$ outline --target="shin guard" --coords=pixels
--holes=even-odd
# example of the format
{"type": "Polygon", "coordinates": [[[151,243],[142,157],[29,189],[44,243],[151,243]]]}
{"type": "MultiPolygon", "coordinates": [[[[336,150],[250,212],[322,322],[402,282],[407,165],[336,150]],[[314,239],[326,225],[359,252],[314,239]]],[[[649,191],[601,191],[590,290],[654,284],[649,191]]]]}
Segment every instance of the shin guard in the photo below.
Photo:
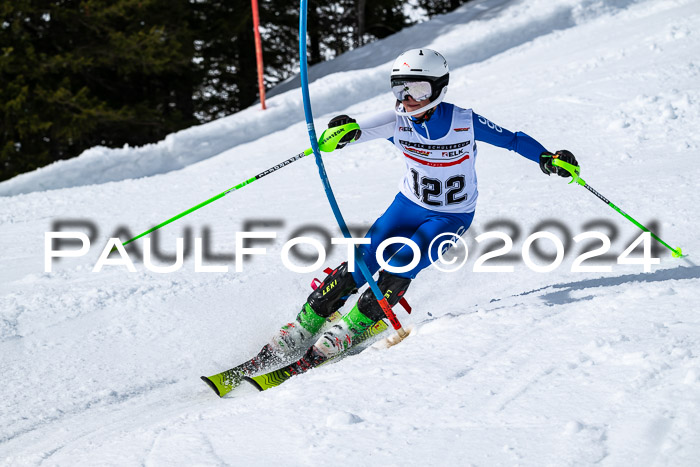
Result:
{"type": "Polygon", "coordinates": [[[357,289],[356,285],[351,273],[348,271],[347,262],[344,262],[330,273],[316,289],[309,296],[307,300],[308,304],[315,313],[320,316],[326,318],[342,307],[349,295],[356,293],[357,289]]]}
{"type": "MultiPolygon", "coordinates": [[[[403,296],[410,285],[411,279],[394,275],[382,269],[380,273],[377,285],[392,308],[396,305],[403,296]]],[[[385,317],[384,313],[375,296],[371,289],[369,288],[362,293],[357,306],[363,314],[376,322],[385,317]]]]}

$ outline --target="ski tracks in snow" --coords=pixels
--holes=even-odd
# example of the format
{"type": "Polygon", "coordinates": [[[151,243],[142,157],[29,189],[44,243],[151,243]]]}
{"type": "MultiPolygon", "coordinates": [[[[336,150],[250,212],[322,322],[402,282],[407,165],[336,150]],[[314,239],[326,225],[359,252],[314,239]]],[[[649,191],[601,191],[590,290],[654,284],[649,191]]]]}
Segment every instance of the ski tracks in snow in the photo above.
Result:
{"type": "Polygon", "coordinates": [[[510,442],[500,448],[518,462],[534,454],[543,463],[597,463],[604,460],[616,465],[630,458],[641,464],[650,459],[658,459],[662,464],[671,459],[691,459],[698,447],[687,427],[697,420],[698,365],[697,354],[700,347],[700,335],[690,330],[700,328],[700,318],[682,305],[694,296],[688,285],[700,283],[697,268],[676,268],[649,274],[630,274],[558,284],[506,298],[464,314],[450,313],[419,326],[416,333],[406,343],[406,347],[417,346],[431,357],[420,359],[423,353],[404,348],[402,352],[417,360],[403,363],[423,368],[430,366],[429,358],[435,359],[437,368],[449,369],[440,376],[431,374],[418,376],[434,383],[427,407],[437,410],[457,410],[471,425],[509,432],[510,442]],[[663,311],[646,305],[657,302],[663,296],[667,306],[663,311]],[[427,350],[442,339],[448,345],[427,350]],[[552,439],[560,440],[555,448],[550,445],[552,439]]]}

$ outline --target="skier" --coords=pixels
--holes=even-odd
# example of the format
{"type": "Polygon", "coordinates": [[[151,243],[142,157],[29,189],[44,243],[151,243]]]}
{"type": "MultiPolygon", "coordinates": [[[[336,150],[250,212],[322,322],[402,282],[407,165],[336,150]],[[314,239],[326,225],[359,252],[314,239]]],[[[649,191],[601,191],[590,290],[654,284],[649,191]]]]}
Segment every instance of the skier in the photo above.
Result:
{"type": "MultiPolygon", "coordinates": [[[[420,250],[420,261],[407,272],[395,273],[380,271],[377,283],[392,308],[402,298],[415,276],[438,257],[438,242],[431,242],[440,234],[462,235],[472,223],[478,195],[475,165],[478,141],[514,151],[538,164],[543,173],[569,177],[570,173],[551,164],[554,157],[577,166],[577,161],[571,152],[564,150],[551,153],[533,138],[522,132],[513,133],[472,111],[443,101],[449,80],[449,69],[445,58],[438,52],[425,48],[405,51],[394,61],[391,73],[391,87],[396,99],[395,108],[359,121],[360,129],[349,132],[336,148],[378,138],[389,139],[404,155],[406,171],[400,183],[400,190],[391,205],[375,222],[366,235],[372,243],[358,246],[363,258],[372,275],[380,268],[375,255],[379,244],[389,237],[405,237],[416,243],[420,250]]],[[[326,320],[344,305],[347,299],[367,282],[358,269],[350,273],[347,262],[342,262],[310,295],[293,322],[286,324],[248,365],[237,367],[247,373],[261,369],[268,362],[282,361],[284,357],[313,343],[300,360],[287,367],[292,374],[303,372],[339,354],[351,346],[354,339],[385,316],[371,289],[367,288],[360,296],[353,308],[324,333],[317,337],[326,320]]],[[[413,249],[395,243],[385,250],[384,256],[391,267],[403,267],[410,264],[414,254],[413,249]]],[[[329,122],[329,128],[357,121],[345,115],[339,115],[329,122]]]]}

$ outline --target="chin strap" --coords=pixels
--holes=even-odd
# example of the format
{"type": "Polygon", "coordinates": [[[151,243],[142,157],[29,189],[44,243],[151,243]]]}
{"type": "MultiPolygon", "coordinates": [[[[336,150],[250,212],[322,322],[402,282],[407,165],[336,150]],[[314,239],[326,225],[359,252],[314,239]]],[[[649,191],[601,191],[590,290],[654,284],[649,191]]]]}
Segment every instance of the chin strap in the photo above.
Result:
{"type": "Polygon", "coordinates": [[[429,109],[425,114],[420,117],[410,117],[411,121],[415,124],[421,125],[429,120],[435,111],[437,107],[432,107],[434,108],[429,109]]]}

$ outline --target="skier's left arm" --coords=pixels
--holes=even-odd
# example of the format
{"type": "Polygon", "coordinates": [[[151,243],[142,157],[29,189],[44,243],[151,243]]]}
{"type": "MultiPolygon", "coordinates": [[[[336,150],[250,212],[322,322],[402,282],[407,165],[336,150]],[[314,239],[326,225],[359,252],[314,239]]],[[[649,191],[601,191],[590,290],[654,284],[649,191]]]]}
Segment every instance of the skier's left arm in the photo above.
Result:
{"type": "Polygon", "coordinates": [[[573,154],[566,150],[562,150],[552,153],[536,140],[525,133],[519,131],[514,133],[493,123],[477,113],[473,113],[474,131],[474,136],[477,141],[482,141],[492,145],[514,151],[528,159],[538,163],[543,173],[549,175],[553,173],[567,178],[572,175],[564,169],[552,164],[552,160],[557,158],[565,162],[578,166],[578,162],[573,154]]]}

